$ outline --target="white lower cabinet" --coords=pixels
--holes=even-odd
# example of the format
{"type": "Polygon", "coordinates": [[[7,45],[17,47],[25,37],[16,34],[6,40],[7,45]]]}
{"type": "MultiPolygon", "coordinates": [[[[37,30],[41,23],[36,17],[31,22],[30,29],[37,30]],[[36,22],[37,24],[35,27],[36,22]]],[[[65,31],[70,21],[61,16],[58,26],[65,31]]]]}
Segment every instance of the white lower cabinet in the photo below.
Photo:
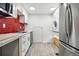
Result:
{"type": "Polygon", "coordinates": [[[19,38],[19,55],[21,56],[25,56],[26,53],[30,45],[30,34],[28,33],[24,35],[19,38]]]}

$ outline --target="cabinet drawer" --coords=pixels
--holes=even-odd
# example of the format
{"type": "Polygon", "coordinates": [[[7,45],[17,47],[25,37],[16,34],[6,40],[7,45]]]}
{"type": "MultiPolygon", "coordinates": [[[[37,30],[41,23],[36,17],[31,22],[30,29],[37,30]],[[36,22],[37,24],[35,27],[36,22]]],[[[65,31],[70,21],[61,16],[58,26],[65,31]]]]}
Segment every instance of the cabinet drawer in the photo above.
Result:
{"type": "Polygon", "coordinates": [[[29,47],[28,43],[27,45],[25,44],[22,49],[22,55],[25,55],[29,47]]]}
{"type": "Polygon", "coordinates": [[[23,36],[21,40],[22,40],[22,44],[25,44],[27,40],[27,37],[23,36]]]}
{"type": "Polygon", "coordinates": [[[24,56],[26,53],[30,45],[30,38],[28,34],[26,35],[24,35],[20,37],[20,48],[21,46],[20,52],[21,50],[20,55],[24,56]]]}
{"type": "Polygon", "coordinates": [[[26,49],[25,47],[22,51],[22,52],[23,57],[26,53],[26,49]]]}
{"type": "Polygon", "coordinates": [[[26,48],[26,44],[22,44],[22,51],[26,48]]]}

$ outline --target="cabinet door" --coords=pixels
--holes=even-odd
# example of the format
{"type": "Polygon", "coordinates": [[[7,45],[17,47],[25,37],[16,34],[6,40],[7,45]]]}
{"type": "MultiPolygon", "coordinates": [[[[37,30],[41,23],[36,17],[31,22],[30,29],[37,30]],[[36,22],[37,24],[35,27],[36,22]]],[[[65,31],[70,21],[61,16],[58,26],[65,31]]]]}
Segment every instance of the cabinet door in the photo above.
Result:
{"type": "Polygon", "coordinates": [[[30,47],[30,33],[28,33],[28,43],[30,47]]]}
{"type": "Polygon", "coordinates": [[[27,51],[30,45],[30,36],[31,35],[27,34],[26,39],[26,47],[27,51]]]}
{"type": "Polygon", "coordinates": [[[19,55],[23,56],[25,53],[26,47],[25,43],[26,43],[25,37],[23,36],[21,36],[19,40],[19,55]]]}
{"type": "Polygon", "coordinates": [[[19,40],[19,48],[20,46],[19,51],[21,56],[24,56],[26,53],[30,45],[30,39],[27,38],[29,38],[28,34],[21,36],[19,40]]]}

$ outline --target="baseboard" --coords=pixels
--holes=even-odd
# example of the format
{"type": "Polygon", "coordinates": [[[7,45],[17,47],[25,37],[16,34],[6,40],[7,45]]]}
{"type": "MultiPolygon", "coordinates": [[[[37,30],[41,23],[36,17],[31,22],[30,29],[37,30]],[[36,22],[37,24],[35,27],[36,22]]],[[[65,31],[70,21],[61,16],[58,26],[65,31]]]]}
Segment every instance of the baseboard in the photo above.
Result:
{"type": "Polygon", "coordinates": [[[50,42],[32,42],[35,43],[52,43],[50,42]]]}

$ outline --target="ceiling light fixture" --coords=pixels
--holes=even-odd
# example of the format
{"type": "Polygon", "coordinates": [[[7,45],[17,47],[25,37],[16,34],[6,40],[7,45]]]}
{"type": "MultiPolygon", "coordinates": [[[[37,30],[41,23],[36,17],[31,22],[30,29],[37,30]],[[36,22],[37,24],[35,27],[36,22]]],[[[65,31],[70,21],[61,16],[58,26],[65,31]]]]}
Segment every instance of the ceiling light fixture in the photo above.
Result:
{"type": "Polygon", "coordinates": [[[50,8],[51,11],[54,11],[56,9],[54,8],[50,8]]]}
{"type": "Polygon", "coordinates": [[[30,7],[30,10],[35,10],[35,7],[30,7]]]}

